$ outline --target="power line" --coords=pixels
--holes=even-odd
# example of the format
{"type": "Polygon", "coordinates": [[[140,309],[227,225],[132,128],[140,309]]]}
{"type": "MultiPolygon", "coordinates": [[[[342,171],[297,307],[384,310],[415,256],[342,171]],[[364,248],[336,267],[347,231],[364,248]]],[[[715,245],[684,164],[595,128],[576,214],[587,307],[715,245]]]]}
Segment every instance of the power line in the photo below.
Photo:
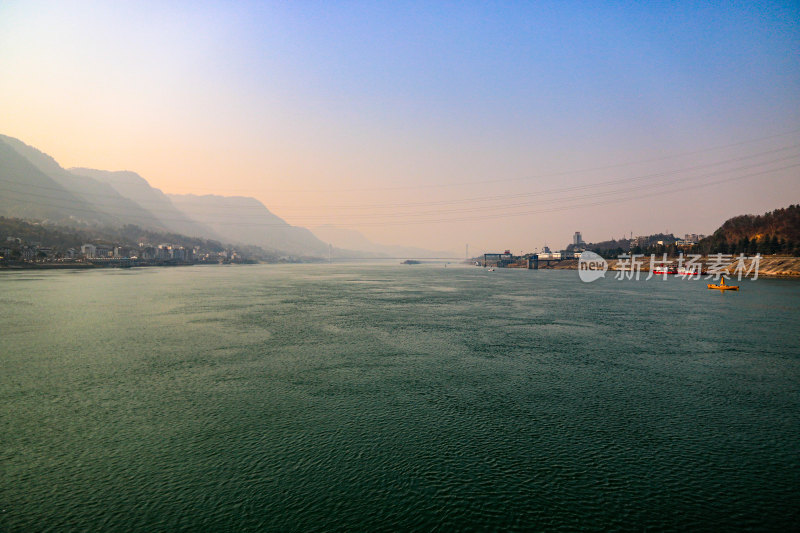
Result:
{"type": "MultiPolygon", "coordinates": [[[[330,209],[395,209],[409,207],[418,207],[456,205],[479,202],[493,202],[512,199],[564,194],[570,192],[579,192],[611,185],[630,183],[661,178],[765,156],[796,149],[800,144],[795,144],[775,149],[709,163],[668,171],[614,179],[596,183],[547,189],[534,192],[431,202],[417,202],[398,204],[337,206],[326,206],[330,209]]],[[[80,199],[92,201],[92,198],[117,200],[121,199],[135,203],[134,209],[138,206],[162,220],[192,222],[191,218],[165,218],[158,213],[167,213],[158,205],[141,204],[121,194],[115,195],[87,192],[81,193],[76,192],[80,199]]],[[[253,210],[260,214],[266,208],[263,204],[255,205],[210,206],[205,203],[182,200],[181,204],[188,204],[202,207],[205,212],[220,210],[217,216],[227,216],[230,209],[234,209],[238,212],[253,210]]],[[[401,212],[399,213],[381,213],[351,214],[346,216],[352,218],[396,217],[424,214],[431,214],[431,212],[401,212]]],[[[436,212],[455,212],[471,210],[486,210],[529,205],[531,204],[512,204],[454,209],[436,212]]],[[[741,170],[785,160],[797,155],[770,160],[755,165],[725,169],[719,172],[728,172],[741,170]]],[[[65,188],[34,184],[28,184],[25,188],[33,188],[62,194],[65,188]]],[[[45,195],[5,188],[5,191],[33,197],[51,198],[45,195]]],[[[302,218],[314,218],[323,219],[332,215],[307,215],[302,218]]],[[[20,182],[0,178],[0,182],[10,183],[15,185],[20,182]]],[[[697,178],[690,176],[673,180],[677,182],[697,178]]],[[[614,194],[612,192],[597,192],[592,195],[614,194]]],[[[169,203],[178,213],[182,210],[175,206],[167,199],[169,203]]],[[[221,197],[223,201],[231,201],[226,197],[221,197]]],[[[175,211],[169,210],[171,216],[175,211]]],[[[639,185],[636,189],[644,187],[639,185]]]]}
{"type": "MultiPolygon", "coordinates": [[[[322,189],[314,189],[318,192],[354,192],[411,190],[437,188],[448,188],[519,181],[524,181],[552,177],[562,177],[577,174],[622,168],[637,165],[662,161],[713,152],[788,136],[800,133],[800,128],[790,131],[727,144],[690,151],[675,153],[659,157],[600,166],[550,173],[509,178],[489,179],[454,183],[385,187],[381,187],[322,189]]],[[[237,191],[251,193],[255,191],[264,192],[307,192],[307,189],[270,189],[241,189],[237,191]]],[[[196,190],[220,190],[217,188],[203,188],[197,187],[196,190]]]]}
{"type": "MultiPolygon", "coordinates": [[[[533,192],[491,196],[473,197],[464,199],[420,202],[414,202],[394,204],[346,205],[325,206],[326,208],[342,210],[347,209],[359,210],[366,209],[376,209],[419,206],[434,206],[489,201],[555,194],[566,191],[575,191],[596,188],[614,184],[659,178],[684,172],[698,170],[759,157],[793,149],[800,147],[800,143],[771,150],[710,163],[698,165],[667,171],[614,179],[595,183],[547,189],[533,192]]],[[[284,206],[272,204],[271,209],[279,208],[284,206]]]]}
{"type": "Polygon", "coordinates": [[[773,172],[800,167],[800,163],[735,177],[718,180],[706,183],[691,185],[667,191],[660,191],[598,202],[567,206],[559,206],[551,208],[529,211],[498,214],[456,219],[422,220],[415,220],[393,223],[370,223],[370,226],[385,226],[419,224],[428,224],[462,222],[505,218],[562,211],[615,204],[637,199],[686,191],[745,179],[764,175],[773,172]]]}
{"type": "MultiPolygon", "coordinates": [[[[481,211],[514,208],[531,205],[535,205],[535,202],[524,202],[493,205],[431,211],[410,211],[397,213],[359,214],[346,214],[350,218],[399,217],[427,214],[459,212],[481,211]]],[[[566,198],[569,200],[589,197],[604,196],[656,187],[662,187],[673,184],[698,179],[698,176],[691,175],[671,180],[665,180],[652,184],[648,183],[609,190],[593,192],[566,198]]],[[[771,164],[798,158],[800,154],[794,154],[789,156],[751,165],[737,167],[730,169],[725,169],[702,175],[702,178],[728,173],[735,171],[747,170],[760,167],[766,164],[771,164]]],[[[585,187],[574,187],[548,191],[548,194],[559,194],[566,191],[585,191],[596,186],[589,186],[585,187]]],[[[668,172],[647,176],[647,180],[656,177],[663,177],[674,173],[668,172]]],[[[540,196],[544,194],[533,193],[529,194],[511,196],[511,198],[520,197],[540,196]]],[[[330,215],[311,215],[311,218],[328,218],[330,215]]],[[[557,198],[551,201],[561,200],[557,198]]],[[[629,180],[622,180],[618,182],[629,180]]]]}
{"type": "MultiPolygon", "coordinates": [[[[401,222],[389,222],[373,221],[367,222],[372,226],[385,226],[463,222],[504,218],[553,212],[619,203],[635,199],[685,191],[733,181],[736,181],[799,167],[799,163],[734,177],[681,187],[666,191],[659,191],[597,202],[576,205],[564,206],[535,210],[495,213],[497,214],[457,218],[435,219],[417,219],[405,220],[401,222]]],[[[190,222],[201,225],[264,227],[299,227],[284,223],[243,222],[239,221],[232,222],[218,221],[213,222],[201,221],[196,221],[190,218],[175,219],[165,218],[157,218],[156,222],[190,222]]],[[[70,209],[74,212],[83,212],[98,214],[97,210],[77,209],[70,209]]],[[[63,205],[57,206],[45,203],[39,203],[40,206],[48,207],[63,208],[63,205]]],[[[568,201],[586,198],[586,195],[564,199],[568,201]]],[[[716,172],[705,176],[717,175],[723,172],[716,172]]],[[[32,196],[38,196],[34,194],[17,193],[32,196]]],[[[781,159],[791,159],[795,155],[781,159]]],[[[334,226],[341,226],[341,224],[330,224],[334,226]]],[[[674,185],[678,180],[669,184],[674,185]]],[[[101,211],[99,214],[108,214],[101,211]]],[[[743,167],[740,171],[749,167],[743,167]]],[[[679,180],[684,181],[689,178],[679,180]]]]}

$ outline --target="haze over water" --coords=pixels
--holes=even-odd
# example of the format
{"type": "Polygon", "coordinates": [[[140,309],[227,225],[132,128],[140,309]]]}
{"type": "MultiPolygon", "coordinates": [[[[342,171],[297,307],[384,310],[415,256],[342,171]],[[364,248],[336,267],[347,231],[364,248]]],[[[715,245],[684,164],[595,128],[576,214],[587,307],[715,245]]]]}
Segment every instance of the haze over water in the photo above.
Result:
{"type": "Polygon", "coordinates": [[[790,529],[797,524],[800,417],[798,333],[800,284],[779,280],[742,281],[737,295],[706,290],[702,283],[678,280],[580,282],[575,271],[524,271],[383,264],[221,267],[0,273],[0,394],[5,407],[0,428],[0,529],[12,531],[185,530],[328,530],[625,528],[630,529],[790,529]]]}

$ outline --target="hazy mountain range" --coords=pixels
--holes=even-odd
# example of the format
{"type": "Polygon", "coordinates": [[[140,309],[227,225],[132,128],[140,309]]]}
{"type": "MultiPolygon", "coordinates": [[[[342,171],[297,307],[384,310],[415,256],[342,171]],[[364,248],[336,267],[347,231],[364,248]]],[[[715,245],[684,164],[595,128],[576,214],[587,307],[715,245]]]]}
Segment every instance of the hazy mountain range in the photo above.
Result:
{"type": "Polygon", "coordinates": [[[211,195],[198,196],[194,195],[169,195],[169,198],[176,207],[191,218],[207,226],[225,242],[240,242],[253,244],[269,249],[304,255],[328,256],[328,245],[317,238],[307,229],[290,225],[272,213],[258,200],[248,197],[227,197],[211,195]]]}
{"type": "Polygon", "coordinates": [[[0,215],[35,220],[44,220],[75,227],[136,225],[146,229],[170,232],[193,237],[217,240],[232,244],[256,245],[270,251],[301,256],[328,257],[330,243],[336,248],[335,253],[338,257],[379,256],[403,257],[408,256],[426,257],[445,256],[450,254],[413,248],[374,244],[356,231],[330,227],[317,228],[314,233],[305,228],[289,225],[255,198],[187,195],[169,195],[151,186],[141,175],[128,171],[111,171],[82,168],[63,169],[52,157],[12,137],[0,135],[0,215]]]}
{"type": "Polygon", "coordinates": [[[163,225],[149,213],[133,202],[121,196],[111,187],[93,179],[69,172],[61,167],[49,156],[13,138],[0,135],[0,214],[24,218],[48,219],[57,222],[88,225],[118,225],[127,222],[157,229],[165,229],[163,225]]]}

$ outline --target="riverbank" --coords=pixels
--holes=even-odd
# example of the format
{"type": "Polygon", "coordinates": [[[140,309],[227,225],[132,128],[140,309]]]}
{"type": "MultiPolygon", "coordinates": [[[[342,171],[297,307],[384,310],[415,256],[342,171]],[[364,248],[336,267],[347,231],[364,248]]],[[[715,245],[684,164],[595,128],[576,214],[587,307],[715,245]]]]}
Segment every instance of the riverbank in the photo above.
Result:
{"type": "Polygon", "coordinates": [[[0,271],[9,270],[59,270],[66,269],[77,270],[100,269],[117,268],[164,267],[174,267],[204,265],[233,264],[256,264],[254,263],[235,263],[227,262],[223,263],[213,262],[154,262],[150,261],[132,262],[109,261],[97,262],[86,262],[77,261],[73,262],[16,262],[0,263],[0,271]]]}
{"type": "MultiPolygon", "coordinates": [[[[800,279],[800,257],[774,256],[761,257],[759,265],[758,272],[758,277],[791,278],[800,279]]],[[[578,270],[578,259],[572,259],[552,263],[549,265],[540,264],[539,269],[563,269],[578,270]]],[[[646,257],[642,259],[641,272],[649,272],[650,268],[650,258],[646,257]]],[[[608,260],[609,270],[618,270],[620,261],[616,259],[608,260]]],[[[735,270],[736,264],[735,260],[723,270],[729,275],[735,270]]],[[[707,257],[702,258],[702,263],[706,267],[714,262],[714,255],[710,259],[707,257]]],[[[673,265],[677,265],[677,257],[669,259],[673,265]]],[[[750,266],[749,258],[746,262],[746,267],[750,266]]]]}
{"type": "Polygon", "coordinates": [[[11,270],[43,270],[66,269],[85,269],[102,268],[89,263],[29,263],[20,262],[16,263],[0,263],[0,271],[11,270]]]}

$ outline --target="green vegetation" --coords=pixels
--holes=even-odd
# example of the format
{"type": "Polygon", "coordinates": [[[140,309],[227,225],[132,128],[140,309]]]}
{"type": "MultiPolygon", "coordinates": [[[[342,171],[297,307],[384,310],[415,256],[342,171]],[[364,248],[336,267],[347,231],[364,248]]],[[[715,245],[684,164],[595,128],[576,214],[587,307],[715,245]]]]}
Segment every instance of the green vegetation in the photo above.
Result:
{"type": "Polygon", "coordinates": [[[61,249],[78,248],[83,244],[101,242],[110,244],[114,243],[125,246],[138,246],[138,242],[157,243],[167,242],[186,247],[199,247],[215,252],[222,252],[225,248],[220,242],[188,237],[172,233],[147,230],[134,225],[125,225],[119,228],[107,227],[83,228],[78,229],[49,223],[10,218],[0,216],[0,243],[5,243],[9,237],[20,239],[24,242],[61,249]]]}
{"type": "Polygon", "coordinates": [[[800,256],[800,205],[790,205],[789,207],[768,212],[763,215],[743,215],[731,218],[710,236],[703,240],[691,249],[692,253],[717,253],[736,254],[743,253],[751,255],[758,253],[765,255],[775,254],[800,256]]]}
{"type": "MultiPolygon", "coordinates": [[[[680,253],[705,255],[721,253],[725,254],[768,255],[779,255],[800,256],[800,205],[790,205],[789,207],[775,210],[761,215],[739,215],[728,220],[710,236],[689,247],[677,245],[678,239],[673,235],[662,234],[652,235],[645,238],[612,240],[587,244],[586,249],[594,252],[607,259],[612,259],[628,253],[648,255],[653,254],[675,256],[680,253]]],[[[571,251],[575,246],[571,245],[566,250],[571,251]]]]}
{"type": "MultiPolygon", "coordinates": [[[[23,255],[23,250],[34,248],[32,259],[40,260],[65,258],[69,250],[80,251],[81,245],[89,243],[121,247],[131,249],[138,249],[141,242],[147,247],[164,243],[214,254],[224,252],[232,248],[217,241],[190,237],[174,233],[153,231],[129,224],[121,227],[106,227],[76,228],[44,222],[5,217],[0,216],[0,250],[8,250],[4,260],[19,260],[23,255]],[[39,249],[46,248],[47,253],[39,249]]],[[[271,262],[279,260],[277,256],[255,246],[239,246],[235,248],[239,255],[248,258],[271,262]]]]}

